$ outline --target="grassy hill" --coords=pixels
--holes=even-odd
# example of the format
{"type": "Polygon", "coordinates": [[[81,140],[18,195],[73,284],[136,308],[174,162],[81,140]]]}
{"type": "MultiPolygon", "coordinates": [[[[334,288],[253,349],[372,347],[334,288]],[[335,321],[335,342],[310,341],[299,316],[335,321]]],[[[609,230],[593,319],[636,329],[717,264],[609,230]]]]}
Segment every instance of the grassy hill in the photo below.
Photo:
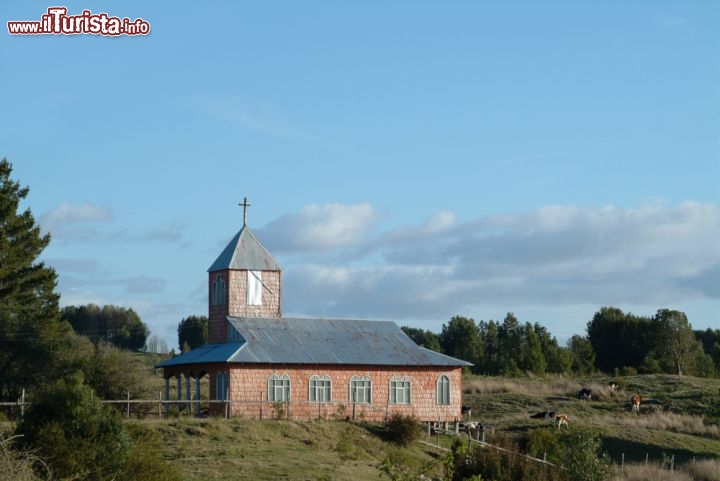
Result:
{"type": "MultiPolygon", "coordinates": [[[[562,379],[518,379],[469,377],[464,380],[463,404],[472,406],[472,420],[493,428],[486,431],[486,440],[495,445],[525,448],[533,435],[543,431],[562,438],[581,431],[599,435],[604,449],[616,464],[625,463],[624,477],[618,479],[665,481],[697,479],[720,481],[720,380],[662,375],[616,378],[625,387],[618,391],[609,390],[608,378],[562,379]],[[678,468],[692,460],[713,459],[705,468],[711,474],[704,477],[659,477],[658,472],[628,477],[634,466],[664,466],[663,473],[668,471],[668,459],[678,468]],[[531,414],[545,410],[568,414],[570,420],[569,429],[559,430],[550,419],[530,419],[531,414]],[[631,414],[629,398],[635,392],[644,396],[640,415],[631,414]],[[592,389],[593,395],[590,401],[579,400],[577,393],[582,386],[592,389]]],[[[386,440],[382,427],[330,421],[255,421],[238,419],[171,417],[163,419],[127,420],[128,426],[135,433],[142,432],[149,450],[154,450],[178,469],[183,480],[330,480],[334,481],[392,479],[383,475],[381,468],[386,459],[412,473],[425,473],[428,479],[443,472],[444,451],[418,442],[403,448],[386,440]]],[[[421,439],[448,448],[456,437],[432,434],[421,439]]],[[[0,424],[0,433],[10,434],[13,424],[6,420],[0,424]]],[[[469,442],[465,434],[462,443],[469,442]]]]}
{"type": "MultiPolygon", "coordinates": [[[[521,445],[533,430],[545,428],[558,432],[551,420],[530,419],[529,415],[547,409],[568,414],[571,426],[562,435],[583,430],[599,434],[605,450],[615,463],[644,463],[659,464],[670,458],[677,466],[693,459],[710,458],[720,459],[720,381],[687,377],[654,375],[629,377],[619,380],[625,388],[613,393],[606,384],[609,378],[567,379],[512,379],[471,377],[465,380],[464,404],[471,405],[473,420],[494,427],[494,434],[488,432],[486,440],[505,446],[521,445]],[[636,392],[645,396],[640,415],[630,413],[629,396],[636,392]],[[594,392],[591,401],[578,400],[577,391],[582,387],[589,387],[594,392]]],[[[384,460],[390,458],[395,465],[408,467],[415,473],[425,471],[428,476],[441,473],[443,452],[419,443],[404,449],[386,441],[378,427],[326,421],[308,422],[176,418],[159,421],[130,421],[150,428],[164,457],[180,468],[186,480],[274,480],[278,479],[309,480],[376,480],[382,477],[380,468],[384,460]]],[[[452,439],[433,435],[424,440],[450,445],[452,439]]]]}
{"type": "Polygon", "coordinates": [[[494,378],[474,378],[466,380],[464,403],[473,406],[473,416],[480,422],[496,425],[496,436],[520,438],[533,429],[552,426],[552,421],[531,419],[530,415],[539,411],[548,410],[567,414],[570,419],[570,431],[582,429],[598,433],[603,441],[603,447],[618,464],[624,458],[626,462],[644,462],[646,458],[655,459],[671,456],[680,463],[694,458],[720,457],[720,380],[662,375],[647,375],[617,379],[624,388],[612,392],[607,383],[611,378],[514,380],[494,378]],[[640,415],[631,414],[629,398],[636,393],[643,396],[640,415]],[[592,389],[593,395],[590,401],[579,400],[577,393],[583,386],[592,389]]]}

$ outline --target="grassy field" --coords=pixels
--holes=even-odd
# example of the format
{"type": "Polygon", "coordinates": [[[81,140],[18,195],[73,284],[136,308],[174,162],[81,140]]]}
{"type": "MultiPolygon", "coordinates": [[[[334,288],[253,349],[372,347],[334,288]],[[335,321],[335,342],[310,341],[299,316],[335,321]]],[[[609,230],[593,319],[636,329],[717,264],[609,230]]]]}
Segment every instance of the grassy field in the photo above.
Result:
{"type": "Polygon", "coordinates": [[[229,480],[325,480],[330,481],[375,480],[380,478],[380,467],[386,458],[394,459],[394,463],[420,468],[426,465],[429,476],[441,472],[441,461],[428,449],[419,444],[401,448],[384,440],[376,427],[329,421],[299,422],[290,420],[266,421],[180,418],[160,421],[134,421],[157,432],[156,443],[164,457],[181,469],[186,481],[229,480]]]}
{"type": "MultiPolygon", "coordinates": [[[[562,429],[562,437],[581,431],[599,435],[604,449],[616,465],[614,480],[651,481],[720,480],[720,380],[659,375],[616,378],[625,387],[618,391],[609,390],[607,378],[566,379],[562,378],[520,379],[469,377],[464,380],[463,404],[472,406],[472,420],[493,427],[494,431],[486,431],[486,441],[507,447],[524,446],[524,441],[541,429],[559,433],[552,420],[529,418],[532,413],[547,410],[568,414],[570,421],[568,429],[562,429]],[[636,392],[644,397],[639,416],[630,412],[629,397],[636,392]],[[579,400],[577,394],[581,386],[593,389],[592,400],[579,400]],[[693,467],[693,474],[682,473],[684,466],[693,467]],[[677,469],[669,474],[670,463],[677,469]],[[711,474],[697,475],[703,470],[711,474]]],[[[428,479],[443,472],[444,451],[419,443],[404,448],[386,441],[382,427],[330,421],[301,422],[292,420],[270,421],[212,418],[172,417],[163,419],[127,420],[130,429],[149,437],[148,449],[154,449],[181,471],[183,480],[326,480],[330,481],[391,479],[382,474],[381,467],[386,459],[415,473],[424,472],[428,479]]],[[[422,441],[450,446],[455,436],[423,435],[422,441]]],[[[8,435],[12,432],[12,422],[0,422],[0,431],[8,435]]]]}
{"type": "Polygon", "coordinates": [[[494,424],[497,436],[519,437],[535,428],[552,426],[552,421],[531,419],[530,415],[539,411],[548,410],[567,414],[571,420],[569,430],[586,430],[600,434],[604,448],[615,462],[642,462],[648,459],[659,460],[672,456],[676,462],[685,462],[694,458],[720,457],[720,380],[662,375],[631,376],[618,380],[624,387],[618,391],[612,391],[607,384],[610,378],[566,379],[527,379],[517,380],[493,378],[468,378],[465,383],[464,404],[472,405],[474,418],[481,423],[494,424]],[[636,393],[644,396],[639,415],[631,413],[629,397],[636,393]],[[577,394],[582,387],[592,388],[593,398],[588,401],[579,400],[577,394]]]}
{"type": "MultiPolygon", "coordinates": [[[[617,466],[623,461],[630,472],[634,464],[668,468],[669,459],[678,467],[690,461],[708,458],[716,459],[711,470],[720,465],[720,381],[687,377],[653,375],[628,377],[620,380],[625,388],[614,393],[607,385],[609,378],[565,379],[512,379],[471,377],[466,379],[463,403],[472,406],[472,420],[494,427],[494,433],[486,436],[488,441],[506,446],[521,445],[521,441],[538,428],[557,429],[551,420],[530,419],[530,414],[547,409],[568,414],[571,424],[564,434],[582,430],[599,434],[605,450],[617,466]],[[630,412],[629,397],[635,393],[643,394],[644,399],[639,416],[630,412]],[[589,402],[578,399],[577,392],[582,386],[592,389],[593,397],[589,402]]],[[[413,472],[426,471],[428,476],[442,472],[442,451],[418,443],[404,449],[384,440],[380,427],[340,422],[261,421],[213,419],[176,418],[159,421],[129,421],[151,429],[163,456],[181,469],[185,480],[271,480],[282,479],[305,480],[374,480],[382,478],[380,467],[385,459],[391,458],[394,464],[410,467],[413,472]]],[[[450,445],[451,439],[433,435],[423,440],[450,445]]],[[[661,479],[655,474],[646,479],[661,479]]]]}

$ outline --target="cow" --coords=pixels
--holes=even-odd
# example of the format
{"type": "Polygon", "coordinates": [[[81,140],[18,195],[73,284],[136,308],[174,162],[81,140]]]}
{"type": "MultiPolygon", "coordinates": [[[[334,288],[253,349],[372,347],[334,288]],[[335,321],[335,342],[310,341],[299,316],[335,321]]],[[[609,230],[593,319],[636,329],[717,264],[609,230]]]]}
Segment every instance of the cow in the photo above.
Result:
{"type": "Polygon", "coordinates": [[[614,381],[610,381],[608,384],[609,387],[612,392],[616,391],[619,389],[619,385],[618,383],[614,381]]]}
{"type": "Polygon", "coordinates": [[[642,400],[642,396],[636,394],[632,396],[631,400],[632,408],[632,412],[633,412],[639,415],[640,405],[642,400]]]}
{"type": "Polygon", "coordinates": [[[555,417],[555,411],[551,411],[547,410],[545,411],[541,411],[537,413],[530,415],[530,418],[535,419],[551,419],[555,417]]]}
{"type": "Polygon", "coordinates": [[[569,420],[568,416],[565,414],[560,414],[555,417],[555,418],[558,429],[560,429],[563,425],[567,428],[569,428],[568,422],[569,420]]]}
{"type": "Polygon", "coordinates": [[[461,413],[463,417],[469,420],[471,418],[472,414],[472,410],[471,405],[463,405],[461,409],[461,413]]]}
{"type": "Polygon", "coordinates": [[[592,392],[591,389],[586,388],[582,388],[578,393],[578,397],[582,400],[590,400],[592,396],[592,392]]]}

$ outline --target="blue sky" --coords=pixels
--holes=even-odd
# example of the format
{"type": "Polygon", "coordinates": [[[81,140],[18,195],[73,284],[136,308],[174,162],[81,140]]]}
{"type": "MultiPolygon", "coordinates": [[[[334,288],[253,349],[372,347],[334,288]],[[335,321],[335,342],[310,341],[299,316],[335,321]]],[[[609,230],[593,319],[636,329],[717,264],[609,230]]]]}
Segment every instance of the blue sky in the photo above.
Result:
{"type": "Polygon", "coordinates": [[[58,272],[62,305],[109,304],[131,307],[170,347],[177,346],[176,326],[183,317],[207,313],[206,270],[242,225],[241,200],[249,198],[248,224],[284,267],[283,312],[288,315],[384,319],[437,332],[454,315],[500,320],[510,311],[522,322],[541,322],[562,342],[580,333],[600,306],[614,306],[644,316],[664,307],[685,311],[694,328],[720,328],[720,8],[718,1],[504,2],[338,2],[324,1],[216,2],[201,8],[197,2],[63,2],[75,16],[83,10],[150,22],[148,36],[47,35],[19,36],[7,34],[6,21],[39,20],[52,4],[33,1],[5,1],[0,7],[4,32],[0,44],[0,155],[13,162],[13,178],[31,188],[26,204],[53,239],[42,258],[58,272]]]}

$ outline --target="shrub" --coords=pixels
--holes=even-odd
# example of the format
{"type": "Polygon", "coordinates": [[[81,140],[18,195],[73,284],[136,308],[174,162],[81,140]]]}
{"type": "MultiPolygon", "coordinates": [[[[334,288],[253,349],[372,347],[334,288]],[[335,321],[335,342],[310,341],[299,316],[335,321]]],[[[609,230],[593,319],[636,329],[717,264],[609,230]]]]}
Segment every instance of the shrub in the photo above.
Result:
{"type": "Polygon", "coordinates": [[[555,431],[544,428],[539,428],[531,431],[528,439],[527,452],[533,457],[546,460],[551,463],[560,464],[563,462],[564,449],[555,431]]]}
{"type": "Polygon", "coordinates": [[[92,479],[96,481],[113,480],[122,469],[130,453],[129,438],[122,420],[112,408],[104,405],[94,397],[90,389],[83,385],[79,375],[66,380],[61,380],[39,392],[16,430],[16,434],[20,435],[23,447],[31,449],[50,466],[53,475],[61,479],[92,479]]]}
{"type": "Polygon", "coordinates": [[[416,418],[410,415],[394,414],[387,421],[386,427],[389,439],[401,445],[407,445],[418,439],[422,432],[422,428],[416,418]]]}
{"type": "Polygon", "coordinates": [[[565,467],[571,480],[576,481],[602,481],[608,479],[611,473],[610,462],[606,454],[600,452],[601,444],[598,436],[581,433],[568,437],[566,452],[565,467]]]}

